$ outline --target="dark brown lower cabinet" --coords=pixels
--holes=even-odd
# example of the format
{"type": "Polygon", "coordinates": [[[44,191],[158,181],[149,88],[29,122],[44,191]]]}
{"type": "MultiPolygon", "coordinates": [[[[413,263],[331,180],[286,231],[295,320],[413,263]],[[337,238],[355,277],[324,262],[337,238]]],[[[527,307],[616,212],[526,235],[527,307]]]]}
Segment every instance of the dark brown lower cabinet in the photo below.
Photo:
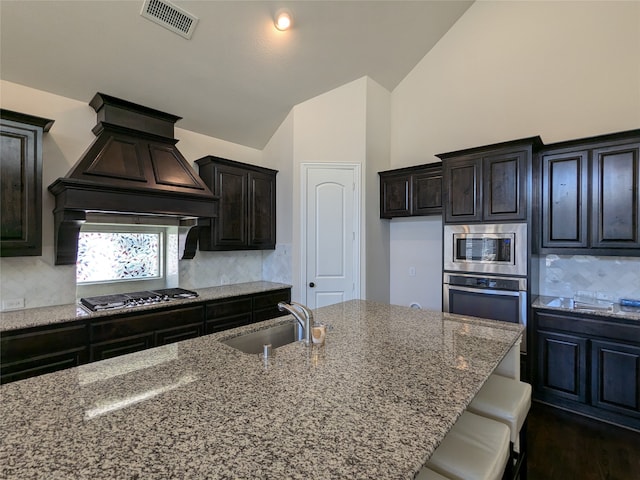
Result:
{"type": "Polygon", "coordinates": [[[252,322],[254,323],[281,316],[288,315],[286,311],[282,312],[277,308],[278,303],[282,301],[287,303],[291,300],[290,289],[284,289],[258,294],[253,297],[253,318],[252,322]]]}
{"type": "Polygon", "coordinates": [[[205,330],[207,334],[213,333],[250,324],[252,321],[252,297],[237,298],[220,300],[213,302],[207,303],[205,307],[205,330]]]}
{"type": "Polygon", "coordinates": [[[560,397],[582,402],[586,401],[586,360],[587,340],[577,336],[538,330],[538,374],[537,378],[539,390],[560,397]]]}
{"type": "Polygon", "coordinates": [[[205,304],[205,330],[208,334],[259,322],[289,314],[278,310],[277,305],[280,301],[289,302],[291,298],[291,290],[287,288],[252,295],[244,297],[219,300],[205,304]]]}
{"type": "Polygon", "coordinates": [[[194,338],[203,334],[203,305],[182,308],[136,315],[128,315],[116,318],[92,321],[90,328],[90,361],[96,361],[161,345],[190,338],[194,338]]]}
{"type": "Polygon", "coordinates": [[[179,307],[167,307],[142,313],[118,313],[105,317],[5,332],[0,334],[0,383],[6,383],[143,350],[278,317],[288,313],[277,310],[278,301],[290,301],[290,288],[270,291],[179,307]]]}
{"type": "Polygon", "coordinates": [[[576,314],[553,311],[536,310],[534,314],[534,353],[537,357],[534,362],[534,398],[540,401],[640,431],[640,325],[636,322],[587,314],[576,314]]]}
{"type": "Polygon", "coordinates": [[[600,408],[636,418],[640,418],[640,346],[617,342],[593,340],[591,344],[592,366],[592,404],[600,408]]]}
{"type": "Polygon", "coordinates": [[[0,357],[1,361],[0,374],[1,383],[11,382],[80,365],[88,361],[88,325],[84,322],[51,326],[43,328],[31,328],[2,333],[0,340],[0,357]]]}

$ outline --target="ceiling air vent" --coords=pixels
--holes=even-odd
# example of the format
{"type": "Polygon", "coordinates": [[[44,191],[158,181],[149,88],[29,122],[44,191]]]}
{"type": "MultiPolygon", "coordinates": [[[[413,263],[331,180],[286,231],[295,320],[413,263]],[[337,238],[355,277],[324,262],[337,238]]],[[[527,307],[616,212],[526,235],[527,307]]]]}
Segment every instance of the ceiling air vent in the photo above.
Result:
{"type": "Polygon", "coordinates": [[[188,39],[190,39],[197,24],[198,18],[166,0],[145,0],[140,15],[188,39]]]}

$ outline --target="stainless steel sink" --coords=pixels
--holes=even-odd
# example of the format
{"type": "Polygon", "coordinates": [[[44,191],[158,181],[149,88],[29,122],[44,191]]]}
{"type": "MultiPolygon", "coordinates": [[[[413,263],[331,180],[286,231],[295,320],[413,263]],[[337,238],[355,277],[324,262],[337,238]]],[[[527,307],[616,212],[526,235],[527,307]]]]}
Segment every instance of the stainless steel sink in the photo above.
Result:
{"type": "Polygon", "coordinates": [[[271,344],[273,349],[280,347],[287,344],[302,340],[304,336],[303,330],[298,323],[291,322],[274,326],[224,340],[220,342],[246,353],[255,354],[262,353],[264,344],[271,344]]]}

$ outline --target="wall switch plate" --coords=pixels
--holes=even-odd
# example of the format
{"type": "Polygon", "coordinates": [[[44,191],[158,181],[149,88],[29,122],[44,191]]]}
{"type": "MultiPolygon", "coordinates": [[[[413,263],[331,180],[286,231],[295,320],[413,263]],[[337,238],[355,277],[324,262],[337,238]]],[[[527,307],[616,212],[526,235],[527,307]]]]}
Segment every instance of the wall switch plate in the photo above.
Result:
{"type": "Polygon", "coordinates": [[[25,301],[24,298],[13,298],[15,299],[10,299],[2,300],[2,311],[14,310],[23,309],[25,305],[25,301]]]}
{"type": "Polygon", "coordinates": [[[409,267],[409,276],[414,276],[416,275],[416,271],[415,267],[409,267]]]}

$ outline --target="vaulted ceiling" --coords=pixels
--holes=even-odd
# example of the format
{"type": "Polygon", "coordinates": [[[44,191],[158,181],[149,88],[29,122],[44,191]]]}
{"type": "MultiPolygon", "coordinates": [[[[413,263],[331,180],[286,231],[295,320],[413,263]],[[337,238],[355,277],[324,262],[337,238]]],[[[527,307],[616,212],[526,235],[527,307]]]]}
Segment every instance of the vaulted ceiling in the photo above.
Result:
{"type": "Polygon", "coordinates": [[[200,18],[192,38],[188,40],[142,17],[143,0],[26,1],[2,0],[0,4],[0,77],[5,80],[86,102],[98,91],[183,117],[178,127],[261,150],[295,104],[367,75],[391,92],[471,5],[472,1],[445,0],[385,1],[173,1],[175,5],[200,18]],[[273,14],[283,6],[291,10],[294,23],[290,31],[280,32],[273,27],[273,14]]]}

